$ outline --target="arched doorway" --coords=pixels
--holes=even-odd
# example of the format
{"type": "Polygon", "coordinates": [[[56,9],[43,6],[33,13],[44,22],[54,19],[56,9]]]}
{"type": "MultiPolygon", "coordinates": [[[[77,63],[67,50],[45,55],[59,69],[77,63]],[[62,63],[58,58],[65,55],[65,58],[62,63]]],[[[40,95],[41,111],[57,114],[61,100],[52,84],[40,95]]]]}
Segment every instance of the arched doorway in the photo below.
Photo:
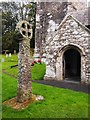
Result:
{"type": "Polygon", "coordinates": [[[79,51],[73,48],[70,48],[66,50],[63,55],[63,78],[64,80],[75,81],[80,81],[81,77],[81,57],[80,52],[77,52],[79,51]]]}

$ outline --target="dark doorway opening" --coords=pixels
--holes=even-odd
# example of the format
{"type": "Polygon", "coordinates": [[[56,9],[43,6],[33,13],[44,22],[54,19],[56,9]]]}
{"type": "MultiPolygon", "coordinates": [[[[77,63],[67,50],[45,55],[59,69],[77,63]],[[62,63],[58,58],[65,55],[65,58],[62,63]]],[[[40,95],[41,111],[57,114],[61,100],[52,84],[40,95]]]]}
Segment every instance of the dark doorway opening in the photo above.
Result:
{"type": "Polygon", "coordinates": [[[77,50],[73,49],[69,49],[66,51],[65,52],[63,56],[63,75],[65,80],[74,81],[80,81],[81,71],[81,56],[79,52],[77,50]]]}

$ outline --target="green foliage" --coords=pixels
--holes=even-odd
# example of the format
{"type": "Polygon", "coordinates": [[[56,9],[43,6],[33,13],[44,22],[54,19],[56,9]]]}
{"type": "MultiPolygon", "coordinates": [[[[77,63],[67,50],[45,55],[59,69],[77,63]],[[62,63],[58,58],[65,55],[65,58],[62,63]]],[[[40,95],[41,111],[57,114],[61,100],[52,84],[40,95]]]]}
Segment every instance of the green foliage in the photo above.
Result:
{"type": "Polygon", "coordinates": [[[17,8],[15,3],[13,2],[8,2],[10,3],[3,2],[2,5],[3,8],[2,13],[2,51],[5,50],[9,50],[10,52],[14,51],[12,50],[16,48],[13,48],[13,40],[14,42],[17,46],[17,47],[16,51],[18,49],[17,40],[16,42],[14,38],[15,32],[14,33],[17,19],[16,18],[15,11],[17,8]]]}
{"type": "MultiPolygon", "coordinates": [[[[33,83],[33,94],[41,95],[44,96],[44,100],[42,101],[37,102],[30,105],[25,109],[20,111],[16,110],[13,109],[5,105],[3,105],[3,110],[2,112],[3,118],[37,118],[71,118],[87,118],[88,116],[88,94],[77,92],[71,90],[58,88],[50,86],[40,84],[36,83],[33,83]]],[[[15,96],[16,96],[17,90],[17,80],[12,77],[8,76],[4,74],[3,75],[3,84],[2,82],[3,88],[3,101],[7,100],[15,96]]]]}
{"type": "Polygon", "coordinates": [[[2,36],[2,41],[3,39],[2,44],[2,50],[9,50],[9,52],[13,52],[14,50],[18,51],[19,47],[18,37],[16,40],[15,33],[16,32],[6,32],[5,35],[2,36]]]}
{"type": "Polygon", "coordinates": [[[29,2],[21,2],[23,3],[19,2],[2,2],[2,5],[1,4],[0,6],[2,6],[2,47],[2,51],[6,50],[10,50],[8,51],[13,52],[15,50],[17,50],[18,53],[19,49],[19,39],[16,35],[15,28],[16,28],[16,24],[20,21],[18,20],[26,20],[30,22],[31,25],[32,23],[33,31],[33,36],[31,41],[31,45],[30,45],[33,49],[35,45],[34,46],[35,42],[35,36],[34,38],[35,34],[35,16],[36,4],[32,2],[33,3],[29,2]]]}

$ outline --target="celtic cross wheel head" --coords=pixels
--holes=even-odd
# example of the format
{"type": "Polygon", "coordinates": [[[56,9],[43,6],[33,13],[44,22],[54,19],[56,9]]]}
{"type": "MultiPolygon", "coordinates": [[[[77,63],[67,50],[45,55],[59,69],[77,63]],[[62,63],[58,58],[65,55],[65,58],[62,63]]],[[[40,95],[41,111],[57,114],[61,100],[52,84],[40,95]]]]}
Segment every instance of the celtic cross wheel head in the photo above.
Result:
{"type": "Polygon", "coordinates": [[[18,22],[16,27],[16,31],[19,31],[21,35],[25,38],[30,38],[31,40],[32,36],[32,26],[29,24],[30,23],[24,20],[18,22]]]}

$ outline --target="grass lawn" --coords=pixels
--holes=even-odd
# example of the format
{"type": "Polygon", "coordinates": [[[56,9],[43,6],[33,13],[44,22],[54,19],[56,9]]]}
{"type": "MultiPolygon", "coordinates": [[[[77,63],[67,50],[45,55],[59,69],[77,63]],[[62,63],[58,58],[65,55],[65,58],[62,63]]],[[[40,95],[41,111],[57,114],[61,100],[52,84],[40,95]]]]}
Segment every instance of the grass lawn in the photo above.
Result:
{"type": "MultiPolygon", "coordinates": [[[[77,92],[70,90],[66,89],[62,89],[50,86],[42,85],[37,83],[33,83],[33,93],[36,94],[44,96],[45,100],[38,102],[34,103],[30,105],[25,109],[20,111],[15,110],[5,105],[3,105],[3,113],[2,111],[3,118],[83,118],[88,117],[88,94],[77,92]]],[[[3,90],[2,95],[3,101],[7,100],[15,96],[16,96],[17,90],[17,80],[12,77],[11,77],[7,75],[3,74],[3,78],[2,76],[3,82],[3,90]]]]}
{"type": "MultiPolygon", "coordinates": [[[[19,64],[18,63],[17,55],[12,55],[11,59],[10,57],[6,58],[5,55],[1,55],[3,56],[1,57],[5,59],[5,62],[2,62],[2,69],[7,69],[5,71],[12,75],[13,75],[17,77],[18,75],[18,67],[11,68],[11,66],[19,64]]],[[[44,76],[45,72],[45,70],[46,68],[44,63],[40,64],[39,63],[35,64],[35,65],[31,67],[31,70],[32,80],[42,80],[44,76]]]]}
{"type": "MultiPolygon", "coordinates": [[[[36,65],[32,66],[31,70],[32,80],[42,80],[44,76],[45,72],[45,64],[34,64],[36,65]]],[[[18,67],[13,67],[15,68],[8,67],[8,69],[4,70],[7,72],[12,75],[16,76],[17,78],[18,74],[18,67]]],[[[13,66],[13,63],[12,64],[13,66]]]]}
{"type": "Polygon", "coordinates": [[[2,101],[2,64],[0,62],[0,120],[2,117],[2,105],[1,107],[2,101]]]}
{"type": "MultiPolygon", "coordinates": [[[[35,65],[31,67],[31,70],[32,80],[42,80],[44,76],[45,72],[45,68],[46,70],[45,65],[46,64],[35,64],[35,65]]],[[[10,68],[12,67],[10,67],[12,63],[12,65],[15,65],[15,61],[14,63],[11,62],[11,64],[10,63],[7,63],[7,67],[8,66],[6,70],[5,71],[12,75],[14,75],[16,78],[18,75],[18,67],[10,68]]],[[[5,66],[5,64],[1,65],[3,66],[4,65],[5,66]]],[[[4,68],[5,68],[6,67],[4,67],[4,68]]]]}
{"type": "MultiPolygon", "coordinates": [[[[58,88],[54,87],[40,84],[36,83],[34,83],[32,84],[33,90],[33,94],[41,95],[44,96],[45,99],[42,101],[37,102],[30,105],[25,109],[20,111],[16,110],[13,109],[5,105],[3,105],[3,109],[2,114],[3,118],[87,118],[88,116],[88,97],[90,97],[90,95],[89,95],[85,93],[72,91],[73,90],[58,88]]],[[[17,79],[14,78],[5,74],[2,74],[2,99],[3,103],[4,101],[14,97],[17,95],[17,79]]],[[[45,64],[39,65],[40,64],[36,64],[36,65],[32,67],[32,78],[38,79],[42,78],[45,72],[45,64]]],[[[11,69],[10,66],[13,65],[17,64],[17,56],[12,56],[15,57],[14,61],[7,60],[6,62],[2,63],[2,67],[3,69],[7,68],[7,72],[12,73],[15,75],[17,75],[17,67],[11,69]]]]}
{"type": "Polygon", "coordinates": [[[17,64],[18,64],[18,56],[16,55],[12,55],[12,57],[7,57],[7,59],[5,55],[3,55],[1,56],[0,54],[0,62],[3,57],[5,61],[6,62],[2,62],[2,69],[6,69],[10,68],[10,66],[17,64]]]}
{"type": "Polygon", "coordinates": [[[17,53],[15,56],[13,53],[11,57],[7,57],[4,55],[0,55],[0,62],[3,57],[6,62],[17,62],[18,60],[18,58],[17,53]]]}
{"type": "MultiPolygon", "coordinates": [[[[45,72],[45,68],[46,70],[45,65],[46,64],[34,64],[36,65],[32,66],[31,70],[32,80],[42,80],[44,76],[45,72]]],[[[15,63],[10,63],[12,64],[8,63],[7,62],[8,66],[7,69],[5,71],[12,75],[14,75],[16,78],[18,75],[18,67],[11,68],[10,66],[12,65],[10,64],[15,65],[15,63]]],[[[5,64],[4,65],[5,67],[5,64]]],[[[3,65],[2,64],[2,66],[3,66],[3,65]]]]}

